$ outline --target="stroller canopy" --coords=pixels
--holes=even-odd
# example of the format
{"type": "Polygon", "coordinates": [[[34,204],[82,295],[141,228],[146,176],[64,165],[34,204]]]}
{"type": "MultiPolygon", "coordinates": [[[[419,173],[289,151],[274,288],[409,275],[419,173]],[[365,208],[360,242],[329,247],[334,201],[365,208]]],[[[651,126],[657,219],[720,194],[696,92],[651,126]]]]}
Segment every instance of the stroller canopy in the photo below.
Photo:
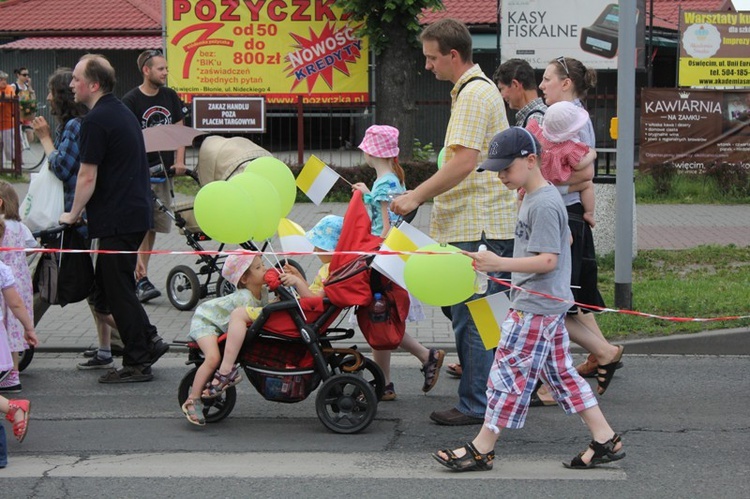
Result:
{"type": "Polygon", "coordinates": [[[226,138],[219,136],[209,136],[203,142],[200,149],[198,167],[199,182],[201,186],[217,180],[227,180],[232,176],[244,171],[244,164],[254,159],[265,156],[271,156],[271,153],[248,139],[241,137],[226,138]]]}

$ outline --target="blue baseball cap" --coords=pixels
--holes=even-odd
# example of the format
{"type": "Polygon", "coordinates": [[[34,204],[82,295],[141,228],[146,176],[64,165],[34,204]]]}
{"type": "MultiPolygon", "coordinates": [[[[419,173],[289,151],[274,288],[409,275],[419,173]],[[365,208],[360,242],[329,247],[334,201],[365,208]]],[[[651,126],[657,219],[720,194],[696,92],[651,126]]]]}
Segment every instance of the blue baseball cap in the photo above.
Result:
{"type": "Polygon", "coordinates": [[[541,147],[535,137],[527,129],[520,127],[512,127],[495,135],[489,144],[487,158],[479,167],[477,171],[488,171],[499,172],[507,169],[516,158],[525,157],[531,154],[539,155],[541,151],[541,147]]]}

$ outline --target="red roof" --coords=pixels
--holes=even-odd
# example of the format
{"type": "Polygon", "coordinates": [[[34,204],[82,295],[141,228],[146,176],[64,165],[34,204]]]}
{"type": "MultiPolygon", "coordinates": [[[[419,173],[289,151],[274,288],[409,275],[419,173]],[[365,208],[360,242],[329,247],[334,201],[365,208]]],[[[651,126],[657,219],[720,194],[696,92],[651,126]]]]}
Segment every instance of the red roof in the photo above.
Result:
{"type": "Polygon", "coordinates": [[[0,4],[0,32],[75,31],[84,34],[92,31],[115,30],[161,31],[162,19],[162,0],[9,0],[0,4]]]}
{"type": "MultiPolygon", "coordinates": [[[[678,29],[680,9],[684,11],[715,11],[721,8],[725,4],[725,0],[655,0],[653,10],[654,18],[653,27],[664,28],[674,30],[678,29]]],[[[647,16],[646,21],[648,27],[649,19],[647,16]]]]}
{"type": "MultiPolygon", "coordinates": [[[[34,32],[75,31],[82,34],[95,31],[116,30],[160,31],[162,22],[162,0],[8,0],[0,4],[1,32],[34,32]]],[[[446,9],[438,12],[426,12],[421,19],[422,23],[429,24],[443,18],[450,17],[458,19],[470,25],[496,25],[498,0],[443,0],[446,9]]],[[[677,30],[679,10],[710,11],[720,9],[726,0],[654,0],[654,27],[677,30]]]]}
{"type": "Polygon", "coordinates": [[[433,12],[425,12],[420,22],[424,24],[430,24],[444,18],[451,18],[458,19],[469,25],[486,24],[497,25],[497,12],[498,4],[497,0],[443,0],[444,10],[433,12]]]}
{"type": "MultiPolygon", "coordinates": [[[[469,25],[480,25],[484,24],[497,25],[497,0],[442,0],[446,9],[438,12],[425,12],[421,20],[422,24],[429,24],[447,17],[458,19],[469,25]]],[[[678,26],[679,9],[697,11],[714,11],[720,9],[724,4],[726,0],[654,0],[654,27],[677,30],[678,26]]],[[[646,23],[650,22],[647,16],[646,23]]]]}
{"type": "Polygon", "coordinates": [[[20,39],[0,46],[3,49],[28,50],[32,49],[41,50],[134,50],[157,49],[163,46],[162,36],[155,35],[153,36],[93,36],[71,37],[64,36],[44,37],[32,37],[20,39]]]}

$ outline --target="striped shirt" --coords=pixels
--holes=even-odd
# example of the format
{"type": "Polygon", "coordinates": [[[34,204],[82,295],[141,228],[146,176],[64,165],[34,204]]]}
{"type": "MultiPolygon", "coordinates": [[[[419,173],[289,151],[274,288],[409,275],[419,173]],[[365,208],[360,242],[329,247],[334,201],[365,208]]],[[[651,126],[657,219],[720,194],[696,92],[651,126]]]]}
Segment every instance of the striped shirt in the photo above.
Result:
{"type": "MultiPolygon", "coordinates": [[[[441,243],[472,241],[479,241],[483,230],[488,239],[513,239],[516,217],[515,201],[517,196],[505,187],[494,172],[479,172],[473,171],[455,187],[435,197],[430,228],[431,236],[441,243]]],[[[457,80],[451,92],[451,115],[446,132],[445,145],[446,149],[445,162],[450,161],[454,154],[454,147],[458,145],[479,151],[477,166],[485,159],[489,143],[493,136],[508,127],[504,103],[497,87],[487,78],[486,82],[472,81],[458,94],[461,85],[474,76],[486,77],[478,65],[474,65],[457,80]]]]}

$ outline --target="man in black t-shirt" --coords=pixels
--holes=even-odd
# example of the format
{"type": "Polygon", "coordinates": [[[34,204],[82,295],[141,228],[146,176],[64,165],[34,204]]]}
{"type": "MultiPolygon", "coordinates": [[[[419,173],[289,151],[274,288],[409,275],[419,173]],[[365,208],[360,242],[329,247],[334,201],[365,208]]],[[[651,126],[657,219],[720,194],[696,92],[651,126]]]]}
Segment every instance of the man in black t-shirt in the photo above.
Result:
{"type": "Polygon", "coordinates": [[[73,224],[80,220],[82,211],[86,209],[90,237],[99,239],[99,249],[106,251],[98,255],[95,271],[95,310],[109,309],[124,342],[123,367],[119,370],[113,369],[98,380],[102,383],[120,383],[148,381],[152,379],[151,365],[170,348],[159,336],[135,294],[135,251],[152,225],[152,211],[148,168],[142,132],[131,112],[111,94],[115,83],[115,72],[108,60],[100,55],[89,54],[82,57],[74,69],[71,86],[76,100],[91,109],[81,122],[80,141],[80,165],[72,209],[60,216],[60,223],[73,224]]]}
{"type": "MultiPolygon", "coordinates": [[[[142,84],[128,92],[123,98],[123,102],[134,114],[138,120],[142,129],[156,126],[182,123],[184,118],[183,105],[176,92],[165,85],[168,72],[167,62],[160,50],[147,50],[138,55],[137,64],[143,78],[142,84]]],[[[184,162],[185,148],[181,147],[174,151],[149,152],[148,157],[149,166],[153,175],[151,187],[163,205],[172,208],[173,192],[170,177],[164,174],[171,169],[178,175],[183,174],[186,169],[184,162]]],[[[136,291],[139,301],[146,302],[161,295],[148,278],[149,253],[140,253],[136,268],[136,291]]],[[[169,233],[173,221],[166,214],[158,209],[158,205],[154,202],[154,228],[148,231],[139,250],[145,252],[150,252],[154,247],[156,232],[169,233]]]]}

